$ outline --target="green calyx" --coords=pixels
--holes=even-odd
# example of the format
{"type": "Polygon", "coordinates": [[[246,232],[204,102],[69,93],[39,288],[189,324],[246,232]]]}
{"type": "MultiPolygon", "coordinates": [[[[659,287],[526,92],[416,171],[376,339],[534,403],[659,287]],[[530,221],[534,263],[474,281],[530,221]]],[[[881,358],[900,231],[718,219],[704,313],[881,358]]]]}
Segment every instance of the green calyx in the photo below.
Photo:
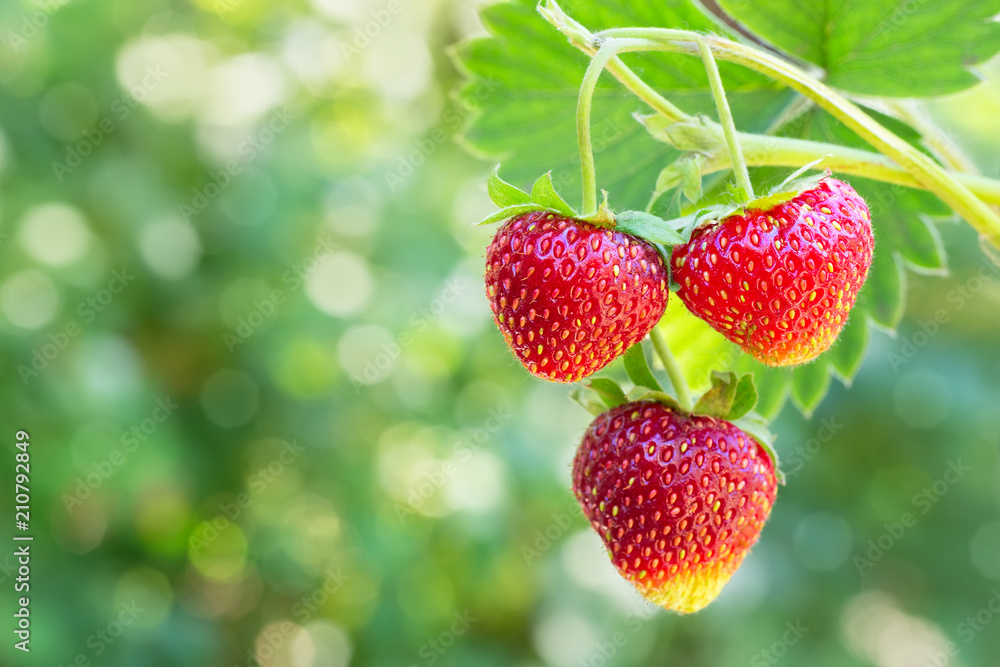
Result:
{"type": "MultiPolygon", "coordinates": [[[[596,416],[628,402],[655,401],[680,414],[706,416],[731,423],[753,437],[770,456],[778,482],[784,485],[784,477],[780,470],[774,446],[775,436],[768,430],[766,419],[753,411],[759,398],[752,373],[738,375],[732,372],[713,372],[711,387],[695,400],[690,408],[684,406],[692,400],[686,394],[686,385],[680,392],[675,385],[672,390],[665,389],[648,362],[643,344],[639,343],[629,348],[623,359],[624,369],[634,386],[627,392],[614,380],[604,377],[593,378],[576,388],[571,397],[596,416]]],[[[671,376],[671,386],[675,378],[671,376]]]]}
{"type": "Polygon", "coordinates": [[[561,197],[555,188],[549,171],[534,182],[530,194],[503,180],[499,175],[499,165],[491,172],[487,185],[489,196],[500,209],[475,224],[482,225],[500,221],[535,211],[545,211],[591,224],[595,226],[615,230],[653,243],[671,246],[685,242],[677,223],[668,221],[647,212],[633,210],[616,213],[610,208],[606,191],[602,203],[594,214],[582,217],[561,197]]]}

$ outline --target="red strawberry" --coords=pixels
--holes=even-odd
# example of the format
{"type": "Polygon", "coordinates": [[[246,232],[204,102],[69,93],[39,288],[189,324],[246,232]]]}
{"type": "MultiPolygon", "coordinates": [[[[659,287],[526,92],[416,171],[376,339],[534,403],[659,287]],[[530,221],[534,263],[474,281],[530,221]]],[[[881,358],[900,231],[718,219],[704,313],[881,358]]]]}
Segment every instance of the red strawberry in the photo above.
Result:
{"type": "Polygon", "coordinates": [[[648,600],[669,609],[688,614],[704,607],[716,597],[756,541],[769,514],[776,495],[776,479],[772,460],[753,438],[730,423],[705,416],[679,414],[657,402],[643,401],[623,404],[599,416],[587,430],[574,460],[573,489],[594,529],[603,537],[614,565],[648,600]]]}
{"type": "Polygon", "coordinates": [[[863,199],[845,182],[826,177],[818,185],[768,209],[747,209],[744,215],[732,215],[715,224],[695,230],[688,244],[674,248],[672,259],[674,281],[679,285],[678,294],[688,309],[759,360],[775,367],[808,362],[830,347],[846,323],[848,315],[865,280],[872,259],[873,239],[868,209],[863,199]]]}
{"type": "Polygon", "coordinates": [[[633,344],[645,337],[664,313],[668,296],[666,267],[657,250],[649,243],[619,232],[541,211],[514,217],[499,229],[487,250],[485,284],[495,320],[509,347],[531,373],[545,379],[562,382],[574,382],[601,369],[633,344]]]}

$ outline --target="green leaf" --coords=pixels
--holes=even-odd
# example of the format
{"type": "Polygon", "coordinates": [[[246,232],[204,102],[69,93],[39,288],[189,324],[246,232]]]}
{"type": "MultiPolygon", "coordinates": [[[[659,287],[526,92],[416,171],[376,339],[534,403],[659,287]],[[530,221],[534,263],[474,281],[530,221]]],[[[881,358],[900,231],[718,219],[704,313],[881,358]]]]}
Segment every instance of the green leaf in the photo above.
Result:
{"type": "Polygon", "coordinates": [[[537,204],[524,204],[522,205],[510,206],[497,211],[476,223],[476,226],[487,224],[503,220],[541,209],[537,204]]]}
{"type": "Polygon", "coordinates": [[[685,239],[669,222],[652,214],[641,211],[625,211],[615,215],[615,230],[654,242],[672,246],[685,243],[685,239]]]}
{"type": "Polygon", "coordinates": [[[901,319],[905,309],[903,286],[905,282],[905,274],[902,261],[892,248],[879,248],[878,239],[880,234],[876,233],[876,252],[866,282],[858,297],[863,309],[868,311],[874,322],[891,331],[895,329],[901,319]]]}
{"type": "Polygon", "coordinates": [[[662,391],[654,391],[642,390],[642,388],[637,388],[641,390],[635,392],[634,401],[639,401],[650,400],[658,402],[678,412],[684,412],[677,399],[672,395],[662,391]]]}
{"type": "Polygon", "coordinates": [[[500,165],[498,164],[491,173],[488,180],[488,192],[491,200],[499,207],[503,208],[520,205],[529,204],[531,201],[531,196],[527,193],[512,185],[503,180],[499,175],[499,171],[500,165]]]}
{"type": "MultiPolygon", "coordinates": [[[[909,213],[919,207],[918,203],[897,210],[911,215],[897,215],[892,225],[887,225],[886,234],[888,241],[900,254],[908,268],[917,272],[941,275],[947,274],[945,249],[938,229],[928,216],[919,213],[909,213]]],[[[929,199],[938,201],[927,192],[909,191],[910,195],[922,195],[929,199]]]]}
{"type": "Polygon", "coordinates": [[[682,194],[691,202],[697,202],[702,196],[702,183],[701,168],[705,161],[704,155],[697,153],[690,153],[684,155],[663,169],[657,179],[654,190],[654,198],[671,189],[680,186],[682,194]]]}
{"type": "Polygon", "coordinates": [[[592,393],[581,387],[576,387],[570,393],[570,398],[576,402],[593,415],[598,416],[604,413],[607,409],[604,403],[598,401],[592,393]]]}
{"type": "Polygon", "coordinates": [[[852,379],[860,368],[869,343],[871,326],[865,309],[856,306],[849,317],[848,322],[828,354],[834,370],[845,385],[849,385],[852,379]]]}
{"type": "Polygon", "coordinates": [[[628,402],[624,392],[617,382],[607,378],[592,378],[586,386],[597,394],[608,408],[613,408],[628,402]]]}
{"type": "MultiPolygon", "coordinates": [[[[576,202],[581,194],[579,161],[576,137],[576,107],[579,87],[589,58],[574,47],[536,11],[537,0],[513,0],[484,7],[480,16],[490,36],[469,40],[456,49],[456,56],[468,79],[460,91],[461,104],[472,110],[462,140],[481,155],[503,156],[504,174],[512,182],[526,182],[549,169],[565,200],[576,202]]],[[[613,193],[615,205],[622,209],[645,209],[658,174],[679,156],[677,150],[652,138],[632,115],[636,112],[650,113],[650,109],[606,73],[599,80],[594,99],[592,132],[599,187],[613,193]]],[[[673,0],[669,2],[575,2],[568,8],[573,17],[595,32],[606,28],[634,26],[682,27],[725,34],[727,30],[711,18],[693,0],[673,0]]],[[[681,54],[624,54],[621,59],[640,73],[647,83],[689,113],[716,114],[701,59],[681,54]]],[[[748,69],[721,61],[720,69],[738,129],[753,132],[765,130],[796,94],[748,69]]]]}
{"type": "Polygon", "coordinates": [[[653,136],[685,153],[697,153],[706,154],[727,150],[723,130],[719,125],[702,115],[679,121],[670,120],[661,115],[637,116],[637,118],[653,136]]]}
{"type": "Polygon", "coordinates": [[[827,392],[830,382],[830,375],[827,363],[812,362],[795,368],[792,377],[792,398],[794,403],[806,416],[810,416],[827,392]]]}
{"type": "Polygon", "coordinates": [[[637,386],[646,387],[653,390],[662,391],[662,387],[653,374],[646,358],[643,344],[640,342],[631,346],[626,352],[624,356],[624,366],[629,379],[637,386]]]}
{"type": "Polygon", "coordinates": [[[754,380],[753,374],[745,374],[739,378],[734,397],[727,419],[731,421],[742,417],[751,411],[756,405],[758,401],[758,395],[754,380]]]}
{"type": "Polygon", "coordinates": [[[736,374],[731,372],[714,372],[712,378],[712,387],[700,397],[694,407],[693,413],[719,418],[726,418],[730,413],[736,394],[738,380],[736,374]]]}
{"type": "Polygon", "coordinates": [[[745,0],[719,0],[719,4],[731,15],[769,43],[823,68],[829,85],[851,92],[881,96],[920,97],[952,93],[975,85],[979,80],[969,67],[987,60],[1000,50],[1000,26],[992,20],[1000,11],[1000,0],[927,1],[869,0],[862,2],[851,0],[769,0],[765,3],[745,0]]]}
{"type": "Polygon", "coordinates": [[[576,217],[576,213],[560,196],[556,191],[551,180],[551,172],[546,172],[543,176],[537,179],[533,185],[530,197],[531,201],[540,206],[561,214],[567,217],[576,217]]]}

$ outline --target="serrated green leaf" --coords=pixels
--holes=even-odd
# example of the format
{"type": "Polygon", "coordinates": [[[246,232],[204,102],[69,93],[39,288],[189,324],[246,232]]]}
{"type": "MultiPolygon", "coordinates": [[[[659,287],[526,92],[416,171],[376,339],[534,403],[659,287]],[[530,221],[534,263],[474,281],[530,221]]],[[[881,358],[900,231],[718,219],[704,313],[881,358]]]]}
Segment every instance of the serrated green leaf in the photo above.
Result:
{"type": "Polygon", "coordinates": [[[905,273],[902,260],[891,248],[878,249],[878,240],[876,240],[876,252],[866,282],[857,299],[868,312],[875,323],[889,330],[895,330],[905,310],[903,287],[905,280],[905,273]]]}
{"type": "Polygon", "coordinates": [[[640,342],[631,346],[625,353],[623,362],[627,374],[630,380],[637,386],[646,387],[653,390],[662,391],[663,388],[653,374],[646,357],[643,344],[640,342]]]}
{"type": "Polygon", "coordinates": [[[858,93],[886,96],[920,97],[952,93],[975,85],[980,80],[968,67],[986,61],[1000,50],[1000,26],[992,20],[1000,11],[1000,0],[965,0],[961,2],[930,1],[868,0],[861,2],[850,0],[769,0],[765,2],[749,2],[745,0],[719,0],[719,4],[732,16],[775,46],[824,68],[827,82],[835,87],[858,93]]]}
{"type": "MultiPolygon", "coordinates": [[[[480,14],[490,36],[467,41],[455,51],[461,67],[469,77],[460,92],[462,102],[473,110],[462,140],[482,155],[503,156],[504,174],[514,182],[526,181],[549,169],[565,200],[576,202],[581,194],[579,161],[576,138],[576,107],[579,88],[588,59],[536,12],[536,0],[513,0],[485,7],[480,14]]],[[[594,97],[592,134],[599,187],[612,191],[615,205],[626,209],[645,209],[658,173],[678,156],[678,151],[652,138],[633,117],[633,113],[651,111],[608,74],[600,78],[594,97]]],[[[574,17],[595,32],[610,27],[637,26],[679,27],[718,33],[726,31],[691,0],[674,0],[668,3],[586,2],[566,7],[574,17]]],[[[625,54],[621,59],[641,73],[646,82],[690,113],[716,113],[701,59],[679,54],[625,54]]],[[[791,91],[746,68],[724,62],[719,65],[736,122],[741,130],[753,132],[765,130],[795,96],[791,91]]]]}
{"type": "Polygon", "coordinates": [[[547,172],[535,181],[530,196],[530,200],[536,204],[568,217],[576,217],[576,213],[562,198],[555,189],[551,179],[551,172],[547,172]]]}
{"type": "Polygon", "coordinates": [[[869,342],[871,325],[867,320],[867,312],[865,308],[856,307],[849,317],[848,321],[837,340],[828,353],[829,359],[835,371],[845,384],[849,384],[859,369],[863,361],[869,342]]]}
{"type": "Polygon", "coordinates": [[[712,377],[712,387],[700,397],[692,412],[718,418],[726,418],[729,414],[735,399],[738,381],[736,374],[731,372],[713,372],[712,377]]]}
{"type": "MultiPolygon", "coordinates": [[[[946,255],[940,234],[934,222],[926,215],[918,214],[904,217],[888,227],[888,236],[893,247],[897,249],[909,268],[917,272],[943,275],[947,273],[946,255]]],[[[909,211],[915,207],[908,207],[909,211]]]]}
{"type": "Polygon", "coordinates": [[[625,211],[615,215],[615,230],[654,242],[672,246],[684,243],[685,239],[669,222],[649,213],[642,211],[625,211]]]}
{"type": "Polygon", "coordinates": [[[490,174],[487,185],[490,198],[498,207],[504,208],[512,206],[529,204],[531,201],[531,196],[527,193],[512,185],[503,180],[499,175],[499,171],[500,165],[497,165],[490,174]]]}
{"type": "Polygon", "coordinates": [[[796,367],[792,374],[792,398],[797,407],[808,417],[818,405],[827,392],[830,382],[830,376],[827,359],[821,357],[814,362],[796,367]]]}
{"type": "Polygon", "coordinates": [[[617,382],[607,378],[592,378],[587,385],[589,389],[595,392],[609,409],[623,404],[628,401],[624,392],[617,382]]]}
{"type": "Polygon", "coordinates": [[[506,207],[497,211],[476,223],[476,226],[488,224],[503,220],[541,209],[537,204],[525,204],[506,207]]]}
{"type": "Polygon", "coordinates": [[[729,413],[726,418],[731,421],[742,417],[754,409],[758,401],[758,395],[753,374],[745,374],[739,378],[734,397],[729,413]]]}

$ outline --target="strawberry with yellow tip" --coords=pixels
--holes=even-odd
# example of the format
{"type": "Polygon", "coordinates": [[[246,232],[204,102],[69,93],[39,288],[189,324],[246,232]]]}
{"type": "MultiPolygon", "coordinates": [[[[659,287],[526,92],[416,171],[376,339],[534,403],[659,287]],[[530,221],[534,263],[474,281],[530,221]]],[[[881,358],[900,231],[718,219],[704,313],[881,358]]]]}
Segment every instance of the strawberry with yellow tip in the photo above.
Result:
{"type": "Polygon", "coordinates": [[[594,529],[602,536],[615,567],[650,602],[684,614],[698,611],[715,599],[757,540],[776,497],[777,483],[773,461],[763,447],[752,437],[729,422],[707,416],[685,414],[654,401],[646,400],[622,404],[600,415],[587,429],[573,464],[573,490],[594,529]]]}
{"type": "Polygon", "coordinates": [[[846,183],[826,176],[813,187],[800,192],[768,197],[748,205],[743,213],[731,215],[718,222],[695,230],[688,243],[674,248],[672,256],[673,279],[679,286],[676,292],[688,309],[763,363],[777,367],[807,363],[829,348],[843,329],[872,262],[873,238],[868,208],[863,199],[846,183]]]}
{"type": "Polygon", "coordinates": [[[666,266],[656,248],[650,243],[623,233],[544,211],[535,211],[509,219],[497,232],[486,252],[486,290],[495,320],[508,346],[529,372],[544,379],[560,382],[574,382],[603,368],[650,332],[665,311],[668,295],[666,266]]]}

